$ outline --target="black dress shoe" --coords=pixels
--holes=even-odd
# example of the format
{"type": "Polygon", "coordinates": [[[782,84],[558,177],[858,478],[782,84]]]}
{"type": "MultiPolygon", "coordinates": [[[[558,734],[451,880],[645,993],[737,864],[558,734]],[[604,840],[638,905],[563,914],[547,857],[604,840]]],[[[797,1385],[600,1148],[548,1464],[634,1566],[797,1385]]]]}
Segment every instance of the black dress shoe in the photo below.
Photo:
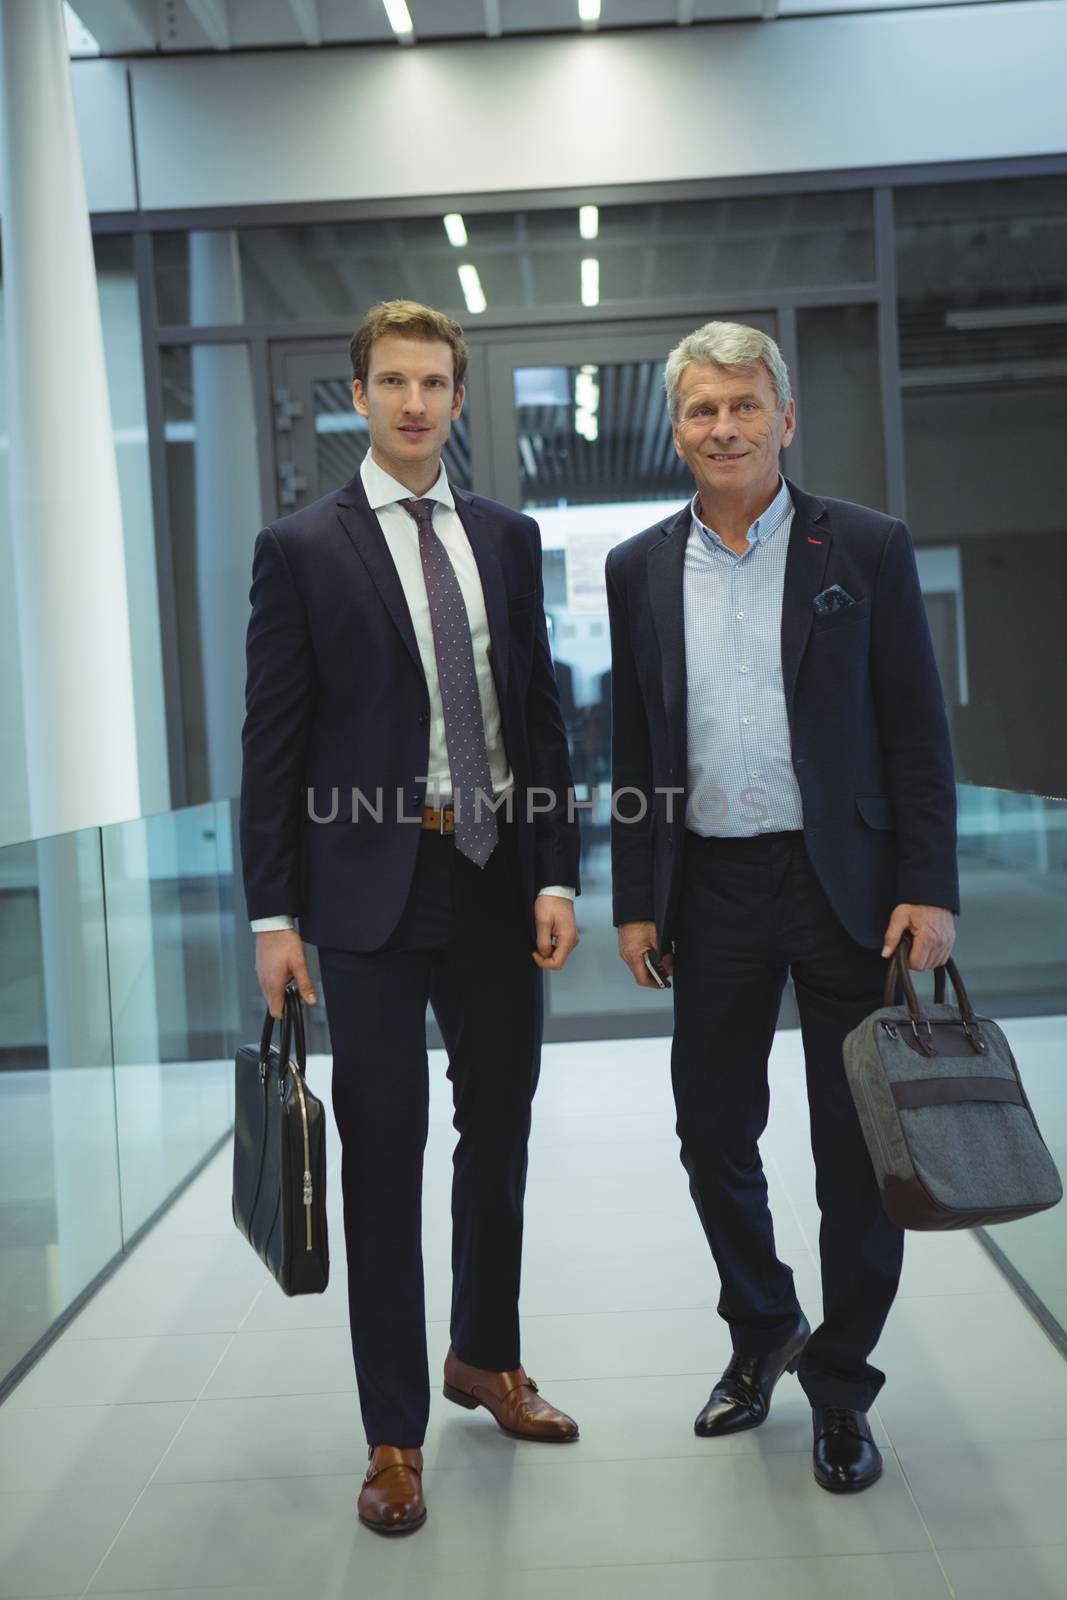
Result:
{"type": "Polygon", "coordinates": [[[734,1354],[722,1377],[715,1386],[707,1403],[695,1420],[694,1432],[701,1437],[719,1436],[738,1432],[760,1425],[768,1415],[772,1391],[784,1371],[795,1372],[812,1329],[802,1314],[795,1331],[787,1342],[774,1351],[756,1355],[734,1354]]]}
{"type": "Polygon", "coordinates": [[[876,1482],[882,1473],[882,1457],[873,1439],[865,1412],[839,1407],[817,1408],[813,1410],[814,1447],[813,1452],[814,1475],[819,1485],[830,1492],[848,1493],[861,1491],[876,1482]]]}

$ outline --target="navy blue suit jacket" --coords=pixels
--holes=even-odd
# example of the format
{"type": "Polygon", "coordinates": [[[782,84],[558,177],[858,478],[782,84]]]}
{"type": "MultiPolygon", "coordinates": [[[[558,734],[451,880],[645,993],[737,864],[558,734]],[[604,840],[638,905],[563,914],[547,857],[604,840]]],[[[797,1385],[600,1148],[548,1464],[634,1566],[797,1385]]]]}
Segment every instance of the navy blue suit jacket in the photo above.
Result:
{"type": "MultiPolygon", "coordinates": [[[[312,944],[361,951],[377,949],[395,929],[408,895],[415,865],[429,751],[429,697],[412,622],[395,564],[357,474],[345,487],[263,530],[256,540],[250,601],[241,801],[241,843],[247,910],[251,919],[285,913],[299,919],[301,935],[312,944]],[[358,799],[353,822],[353,788],[383,812],[379,823],[358,799]]],[[[516,787],[514,803],[523,891],[531,913],[536,888],[553,884],[578,885],[578,828],[568,817],[569,760],[544,620],[540,535],[531,518],[453,486],[456,508],[476,558],[484,593],[504,740],[516,787]],[[532,822],[526,804],[530,788],[551,791],[556,801],[546,810],[546,795],[534,795],[532,822]]]]}
{"type": "MultiPolygon", "coordinates": [[[[861,945],[879,948],[893,905],[905,902],[959,909],[956,858],[956,799],[947,720],[909,533],[900,520],[847,502],[817,499],[788,484],[795,508],[784,578],[780,650],[795,772],[802,798],[805,844],[816,872],[840,922],[861,945]],[[815,595],[837,583],[857,602],[821,617],[814,614],[815,595]]],[[[692,518],[688,507],[612,549],[606,566],[613,659],[613,785],[638,789],[649,806],[643,823],[612,821],[614,922],[654,921],[662,949],[669,949],[683,857],[684,798],[675,796],[672,816],[664,790],[687,783],[687,698],[682,566],[692,518]]]]}

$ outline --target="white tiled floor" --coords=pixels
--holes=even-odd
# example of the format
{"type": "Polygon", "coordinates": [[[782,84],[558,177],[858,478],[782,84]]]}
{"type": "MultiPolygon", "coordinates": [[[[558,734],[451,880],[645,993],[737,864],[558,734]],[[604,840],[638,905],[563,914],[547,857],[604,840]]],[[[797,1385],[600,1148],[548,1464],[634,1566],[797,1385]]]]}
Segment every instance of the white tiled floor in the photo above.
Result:
{"type": "MultiPolygon", "coordinates": [[[[827,1496],[811,1480],[809,1411],[794,1378],[782,1380],[767,1425],[731,1440],[698,1441],[690,1424],[728,1356],[727,1332],[713,1310],[718,1289],[677,1156],[664,1040],[548,1047],[531,1148],[524,1295],[525,1362],[549,1395],[580,1418],[582,1441],[562,1451],[520,1445],[501,1435],[484,1413],[464,1413],[435,1396],[426,1453],[429,1523],[415,1538],[389,1544],[357,1526],[353,1512],[364,1456],[347,1336],[335,1139],[330,1203],[335,1279],[325,1296],[288,1302],[268,1279],[229,1221],[227,1155],[207,1169],[0,1410],[0,1600],[34,1596],[153,1596],[155,1600],[304,1600],[369,1593],[400,1600],[816,1600],[1067,1600],[1067,1366],[970,1236],[911,1237],[902,1289],[877,1357],[890,1376],[872,1421],[887,1458],[883,1482],[854,1500],[827,1496]]],[[[817,1319],[816,1217],[797,1034],[776,1040],[773,1125],[764,1144],[781,1253],[794,1266],[808,1315],[817,1319]]],[[[436,1365],[447,1347],[450,1114],[442,1061],[436,1057],[425,1232],[431,1350],[436,1365]]],[[[328,1062],[312,1062],[311,1079],[327,1100],[328,1062]]]]}

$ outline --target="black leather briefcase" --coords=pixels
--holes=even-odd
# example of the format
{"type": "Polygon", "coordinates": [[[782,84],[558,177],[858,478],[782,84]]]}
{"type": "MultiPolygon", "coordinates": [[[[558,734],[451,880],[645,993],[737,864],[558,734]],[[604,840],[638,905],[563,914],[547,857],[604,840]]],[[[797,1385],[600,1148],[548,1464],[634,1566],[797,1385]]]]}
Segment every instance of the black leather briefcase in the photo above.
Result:
{"type": "Polygon", "coordinates": [[[320,1293],[327,1287],[329,1271],[326,1207],[325,1110],[306,1084],[306,1051],[302,1004],[292,982],[285,992],[280,1049],[272,1047],[274,1019],[267,1009],[260,1045],[240,1047],[235,1059],[235,1124],[232,1210],[235,1223],[287,1295],[320,1293]],[[295,1044],[295,1063],[290,1053],[295,1044]]]}

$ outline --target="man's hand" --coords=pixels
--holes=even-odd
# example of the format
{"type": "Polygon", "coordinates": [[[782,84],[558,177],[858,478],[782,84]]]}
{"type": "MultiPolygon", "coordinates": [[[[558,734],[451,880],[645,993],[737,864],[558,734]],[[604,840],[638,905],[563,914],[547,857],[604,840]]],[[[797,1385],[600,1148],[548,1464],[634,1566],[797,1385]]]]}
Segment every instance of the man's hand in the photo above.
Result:
{"type": "Polygon", "coordinates": [[[573,903],[569,898],[553,895],[538,895],[534,903],[534,915],[537,939],[533,960],[544,971],[557,971],[562,969],[570,954],[579,942],[573,903]]]}
{"type": "Polygon", "coordinates": [[[283,1017],[283,1001],[285,989],[290,978],[295,979],[300,998],[309,1005],[317,1005],[317,998],[307,968],[302,939],[295,930],[256,932],[256,974],[263,996],[273,1017],[283,1017]]]}
{"type": "MultiPolygon", "coordinates": [[[[620,957],[630,969],[638,986],[659,989],[645,965],[644,960],[645,951],[658,951],[658,936],[655,924],[650,921],[622,923],[618,929],[618,947],[620,957]]],[[[659,967],[669,977],[673,976],[673,954],[667,953],[659,957],[659,967]]]]}
{"type": "Polygon", "coordinates": [[[944,965],[951,954],[955,938],[955,918],[953,913],[943,908],[923,905],[899,904],[893,911],[886,930],[882,957],[889,957],[895,951],[904,932],[910,932],[913,940],[908,966],[913,970],[925,971],[944,965]]]}

